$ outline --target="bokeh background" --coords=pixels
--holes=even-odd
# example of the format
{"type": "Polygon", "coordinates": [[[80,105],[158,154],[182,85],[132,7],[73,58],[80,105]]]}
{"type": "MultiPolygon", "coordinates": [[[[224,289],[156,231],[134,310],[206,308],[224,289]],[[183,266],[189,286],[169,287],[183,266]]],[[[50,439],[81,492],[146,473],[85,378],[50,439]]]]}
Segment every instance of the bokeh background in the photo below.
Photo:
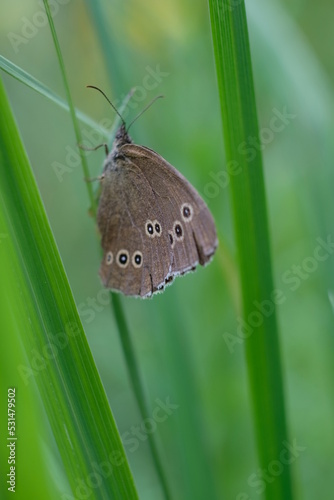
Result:
{"type": "MultiPolygon", "coordinates": [[[[52,6],[75,106],[97,121],[114,119],[114,112],[103,97],[84,87],[88,84],[100,86],[118,106],[131,87],[139,87],[125,116],[129,121],[158,93],[166,96],[151,107],[130,130],[134,140],[159,152],[195,185],[213,212],[219,232],[220,248],[209,267],[176,280],[164,293],[149,300],[123,299],[152,410],[168,399],[175,406],[168,417],[151,429],[158,438],[167,475],[175,499],[201,498],[260,499],[259,487],[251,479],[258,471],[242,341],[236,335],[240,313],[239,290],[228,182],[223,181],[225,159],[207,2],[194,3],[189,0],[163,2],[54,0],[52,6]],[[226,340],[226,332],[240,340],[231,346],[226,340]]],[[[331,4],[328,0],[271,1],[258,0],[246,3],[263,153],[275,283],[286,298],[278,309],[290,441],[300,447],[293,465],[296,499],[326,498],[333,489],[334,438],[333,361],[334,251],[329,249],[325,261],[313,258],[320,239],[334,240],[333,217],[333,100],[334,70],[331,4]],[[289,115],[280,131],[270,130],[271,118],[285,110],[289,115]]],[[[148,449],[146,432],[133,396],[116,327],[97,274],[100,257],[96,228],[88,213],[89,202],[69,113],[3,73],[9,97],[31,163],[83,324],[128,456],[141,499],[163,498],[148,449]]],[[[9,332],[3,332],[1,360],[9,377],[1,382],[3,394],[6,386],[16,380],[23,402],[19,411],[20,447],[18,481],[25,487],[16,497],[32,492],[35,498],[61,498],[70,493],[59,456],[32,377],[26,386],[16,369],[26,362],[20,345],[12,346],[9,332]]],[[[1,54],[64,97],[64,89],[49,28],[43,17],[41,2],[19,0],[1,4],[0,37],[1,54]]],[[[100,175],[104,154],[102,150],[87,155],[92,177],[100,175]]],[[[102,141],[98,132],[82,124],[83,137],[95,145],[102,141]]],[[[222,7],[233,9],[234,1],[226,0],[222,7]]],[[[1,448],[1,459],[7,453],[1,448]]]]}

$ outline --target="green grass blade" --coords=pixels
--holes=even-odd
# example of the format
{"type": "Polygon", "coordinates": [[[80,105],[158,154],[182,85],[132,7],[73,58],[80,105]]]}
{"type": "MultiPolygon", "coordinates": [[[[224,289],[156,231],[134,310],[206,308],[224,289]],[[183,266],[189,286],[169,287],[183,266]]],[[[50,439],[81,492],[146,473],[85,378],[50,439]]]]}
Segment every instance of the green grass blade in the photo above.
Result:
{"type": "MultiPolygon", "coordinates": [[[[114,313],[120,335],[120,338],[132,386],[143,421],[148,418],[150,418],[149,406],[145,394],[144,387],[139,368],[139,366],[128,326],[120,297],[116,293],[111,293],[112,303],[114,313]]],[[[152,432],[148,436],[148,442],[151,452],[154,465],[166,500],[171,498],[168,485],[163,466],[161,462],[157,444],[152,432]]]]}
{"type": "MultiPolygon", "coordinates": [[[[66,111],[70,110],[68,103],[45,85],[21,68],[1,55],[0,56],[0,68],[9,75],[51,101],[66,111]]],[[[105,137],[108,137],[112,133],[97,123],[82,112],[76,109],[76,115],[81,122],[97,130],[105,137]]]]}
{"type": "MultiPolygon", "coordinates": [[[[7,324],[14,323],[20,334],[30,365],[21,374],[26,383],[37,383],[41,399],[45,407],[74,497],[79,498],[79,484],[84,484],[90,493],[89,498],[136,499],[137,495],[119,435],[102,385],[88,346],[65,273],[48,223],[40,197],[1,82],[0,85],[0,188],[1,234],[7,235],[1,246],[4,257],[1,261],[1,274],[8,298],[8,307],[4,307],[3,313],[7,318],[7,324]],[[102,464],[106,464],[109,473],[103,475],[101,471],[102,464]]],[[[20,389],[24,390],[24,383],[20,389]]]]}
{"type": "MultiPolygon", "coordinates": [[[[249,332],[245,341],[249,382],[254,412],[258,452],[261,468],[267,469],[272,460],[279,460],[287,435],[278,334],[273,294],[274,287],[272,276],[266,205],[261,153],[258,149],[252,158],[244,152],[250,137],[259,137],[245,9],[243,1],[230,8],[218,0],[209,0],[211,22],[221,106],[227,162],[234,169],[235,175],[230,175],[236,241],[239,261],[243,308],[243,317],[249,332]],[[256,303],[270,304],[270,313],[259,314],[256,303]],[[251,319],[257,313],[257,326],[251,319]]],[[[292,499],[290,468],[285,464],[282,473],[271,482],[266,483],[265,493],[266,499],[292,499]]]]}
{"type": "MultiPolygon", "coordinates": [[[[82,142],[80,128],[77,120],[74,105],[72,99],[68,82],[66,75],[65,67],[60,46],[53,21],[49,5],[47,0],[43,0],[44,5],[48,19],[49,24],[58,59],[68,103],[77,143],[79,146],[82,142]]],[[[86,182],[87,191],[90,202],[90,210],[93,216],[96,214],[97,207],[96,206],[96,199],[91,182],[86,182]]],[[[85,155],[80,147],[79,152],[85,179],[90,179],[88,166],[85,155]]]]}

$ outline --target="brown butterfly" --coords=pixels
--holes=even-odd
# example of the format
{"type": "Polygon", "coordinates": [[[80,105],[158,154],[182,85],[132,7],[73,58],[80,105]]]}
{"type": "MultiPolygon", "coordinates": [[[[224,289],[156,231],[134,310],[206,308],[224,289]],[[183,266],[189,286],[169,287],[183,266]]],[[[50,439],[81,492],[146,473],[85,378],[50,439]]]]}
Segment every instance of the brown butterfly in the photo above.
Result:
{"type": "Polygon", "coordinates": [[[161,156],[147,147],[133,144],[123,119],[103,92],[96,87],[88,86],[101,92],[113,107],[122,120],[122,124],[116,134],[111,152],[107,154],[101,179],[101,193],[98,206],[97,221],[101,237],[103,257],[100,269],[100,276],[105,287],[133,296],[149,297],[156,292],[160,292],[178,276],[194,270],[198,264],[203,265],[209,262],[216,250],[218,243],[214,221],[208,207],[188,180],[161,156]]]}

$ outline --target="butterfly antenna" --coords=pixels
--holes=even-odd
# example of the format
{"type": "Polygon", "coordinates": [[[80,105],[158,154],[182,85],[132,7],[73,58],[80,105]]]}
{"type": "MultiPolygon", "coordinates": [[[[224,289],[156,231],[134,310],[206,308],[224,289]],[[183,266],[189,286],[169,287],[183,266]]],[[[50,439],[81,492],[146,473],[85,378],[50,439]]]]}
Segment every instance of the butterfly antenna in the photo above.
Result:
{"type": "Polygon", "coordinates": [[[151,100],[151,102],[135,117],[130,123],[126,130],[128,132],[133,123],[149,108],[151,107],[151,106],[157,99],[165,97],[163,95],[159,95],[157,96],[151,100]]]}
{"type": "Polygon", "coordinates": [[[123,118],[119,112],[110,100],[103,91],[99,88],[95,86],[89,85],[88,85],[85,87],[94,89],[98,91],[102,94],[112,107],[116,113],[120,118],[124,126],[126,126],[125,120],[123,118]]]}

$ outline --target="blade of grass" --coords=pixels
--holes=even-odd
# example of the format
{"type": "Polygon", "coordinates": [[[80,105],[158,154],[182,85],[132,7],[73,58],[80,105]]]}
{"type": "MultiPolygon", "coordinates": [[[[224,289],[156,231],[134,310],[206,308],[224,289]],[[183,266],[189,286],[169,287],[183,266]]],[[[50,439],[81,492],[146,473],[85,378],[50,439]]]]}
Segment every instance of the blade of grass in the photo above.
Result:
{"type": "MultiPolygon", "coordinates": [[[[247,145],[250,137],[259,137],[245,9],[244,2],[239,2],[230,8],[218,0],[209,0],[209,5],[221,108],[227,161],[239,168],[239,174],[230,177],[236,240],[239,260],[244,322],[248,325],[250,315],[257,311],[255,303],[271,304],[271,313],[260,315],[261,319],[256,326],[251,325],[252,330],[245,343],[249,382],[254,413],[258,452],[261,468],[266,469],[273,460],[279,460],[287,435],[278,333],[273,292],[274,288],[272,275],[266,204],[261,155],[260,150],[250,162],[241,147],[247,145]]],[[[285,464],[282,473],[272,482],[266,482],[265,496],[269,499],[282,499],[287,500],[292,498],[290,466],[285,464]]]]}
{"type": "MultiPolygon", "coordinates": [[[[143,422],[151,416],[149,409],[149,405],[147,400],[135,351],[126,319],[120,296],[114,293],[110,292],[112,305],[115,317],[119,330],[121,342],[129,373],[131,383],[137,402],[143,422]]],[[[156,441],[151,432],[148,436],[148,442],[157,474],[160,480],[161,486],[166,499],[171,498],[168,485],[163,466],[162,465],[156,441]]]]}
{"type": "MultiPolygon", "coordinates": [[[[47,0],[43,0],[44,5],[48,19],[49,24],[58,59],[62,76],[70,112],[76,138],[77,144],[82,144],[80,128],[76,116],[75,110],[72,99],[68,82],[66,76],[65,67],[60,46],[54,25],[49,5],[47,0]]],[[[90,202],[90,211],[94,217],[96,214],[96,197],[95,199],[93,188],[91,182],[86,183],[88,195],[90,202]]],[[[86,158],[81,148],[79,148],[79,151],[85,179],[89,179],[89,171],[86,158]]]]}
{"type": "MultiPolygon", "coordinates": [[[[150,417],[149,407],[145,397],[145,392],[142,384],[137,361],[126,320],[120,297],[111,293],[111,302],[120,336],[123,349],[131,381],[137,401],[143,420],[150,417]]],[[[80,142],[80,135],[77,124],[74,109],[72,102],[64,64],[59,43],[47,0],[43,0],[47,14],[49,23],[56,49],[61,71],[69,102],[73,124],[77,137],[78,142],[80,142]]],[[[164,474],[164,470],[159,457],[158,450],[155,440],[152,434],[148,434],[148,438],[154,464],[166,499],[170,498],[166,479],[164,474]]],[[[96,201],[95,198],[92,213],[95,218],[96,215],[96,201]]],[[[87,178],[86,171],[84,168],[84,173],[87,178]]],[[[127,96],[130,97],[131,93],[127,96]]]]}
{"type": "MultiPolygon", "coordinates": [[[[45,85],[24,70],[2,56],[0,54],[0,68],[9,75],[51,101],[66,111],[70,110],[69,104],[45,85]]],[[[76,114],[79,120],[92,128],[98,130],[105,138],[109,137],[111,132],[97,123],[89,117],[77,109],[76,114]]]]}
{"type": "MultiPolygon", "coordinates": [[[[22,278],[10,227],[5,217],[3,193],[0,187],[0,273],[1,277],[0,296],[0,324],[1,338],[0,361],[0,392],[5,395],[10,387],[15,391],[15,412],[14,416],[15,428],[15,436],[10,436],[4,425],[7,412],[7,399],[3,396],[0,400],[1,423],[3,428],[3,438],[7,444],[1,447],[0,454],[0,469],[3,473],[4,480],[0,482],[0,499],[8,499],[13,494],[7,490],[10,485],[6,482],[10,478],[6,475],[10,470],[9,458],[7,445],[12,444],[7,438],[14,437],[18,438],[15,443],[15,466],[12,461],[11,466],[15,468],[15,496],[18,500],[23,498],[47,498],[51,500],[59,500],[60,493],[69,489],[66,479],[61,473],[56,485],[54,480],[56,471],[62,470],[62,465],[60,461],[51,469],[45,454],[45,442],[49,447],[52,441],[43,409],[33,378],[22,340],[29,338],[34,334],[32,330],[32,318],[33,314],[30,310],[30,298],[28,293],[25,297],[26,288],[22,278]],[[38,481],[32,480],[36,475],[38,469],[38,481]],[[29,310],[29,318],[26,317],[29,310]]],[[[6,153],[4,143],[0,137],[0,166],[6,153]]],[[[0,174],[1,184],[3,180],[0,174]]]]}
{"type": "MultiPolygon", "coordinates": [[[[70,111],[70,105],[45,85],[21,68],[17,66],[12,62],[0,55],[0,68],[9,75],[51,101],[66,111],[70,111]]],[[[117,115],[114,122],[110,130],[107,129],[96,122],[79,110],[75,109],[76,116],[79,120],[102,134],[108,141],[111,144],[115,135],[120,121],[120,119],[117,115]]],[[[118,110],[121,115],[125,109],[133,93],[134,89],[131,90],[121,103],[118,110]]]]}
{"type": "Polygon", "coordinates": [[[5,275],[10,302],[4,311],[17,326],[31,366],[21,368],[22,376],[26,382],[36,381],[56,440],[73,493],[79,498],[80,483],[91,493],[90,498],[138,498],[121,441],[112,415],[81,324],[71,292],[23,146],[16,127],[3,86],[0,81],[0,200],[1,220],[5,228],[0,230],[9,236],[1,248],[12,265],[4,267],[1,259],[1,276],[5,275]],[[101,468],[102,463],[108,464],[109,474],[102,477],[101,468]]]}

